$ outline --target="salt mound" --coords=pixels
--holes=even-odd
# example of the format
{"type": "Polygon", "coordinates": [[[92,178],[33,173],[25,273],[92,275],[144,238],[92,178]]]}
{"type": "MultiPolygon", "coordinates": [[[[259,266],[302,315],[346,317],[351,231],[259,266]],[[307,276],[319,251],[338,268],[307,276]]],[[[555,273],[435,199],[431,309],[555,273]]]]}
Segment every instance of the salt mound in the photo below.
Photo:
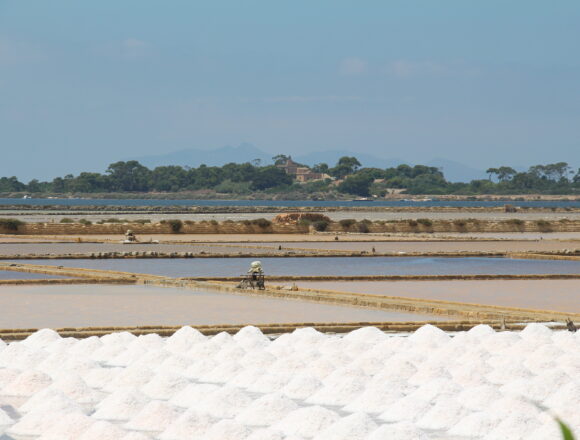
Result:
{"type": "Polygon", "coordinates": [[[364,392],[366,387],[366,382],[360,378],[356,377],[352,377],[335,384],[327,385],[318,391],[306,400],[307,402],[312,404],[333,405],[345,405],[364,392]]]}
{"type": "Polygon", "coordinates": [[[98,362],[107,363],[116,357],[116,356],[125,351],[125,347],[120,343],[116,344],[110,343],[104,345],[96,350],[90,355],[92,359],[98,362]]]}
{"type": "Polygon", "coordinates": [[[144,434],[136,432],[131,432],[127,434],[120,440],[151,440],[151,437],[148,436],[144,434]]]}
{"type": "Polygon", "coordinates": [[[447,396],[444,396],[437,400],[434,406],[429,409],[426,414],[419,418],[417,424],[421,428],[431,430],[446,430],[450,428],[460,421],[468,412],[461,404],[457,402],[455,398],[447,396]]]}
{"type": "Polygon", "coordinates": [[[572,407],[577,408],[578,404],[580,401],[580,382],[575,381],[564,385],[560,389],[556,390],[548,397],[547,397],[543,403],[550,408],[554,409],[559,413],[567,407],[572,407]]]}
{"type": "Polygon", "coordinates": [[[386,360],[384,368],[385,374],[384,373],[385,379],[394,380],[407,380],[417,372],[416,366],[408,359],[401,355],[394,355],[394,356],[386,360]]]}
{"type": "Polygon", "coordinates": [[[485,411],[479,411],[465,416],[449,430],[449,434],[468,437],[477,437],[475,438],[483,437],[493,429],[497,425],[498,421],[497,417],[492,415],[485,411]]]}
{"type": "Polygon", "coordinates": [[[113,377],[104,387],[105,391],[112,392],[120,388],[131,388],[144,386],[148,383],[155,377],[155,373],[147,367],[139,366],[131,366],[120,370],[120,372],[113,377]]]}
{"type": "Polygon", "coordinates": [[[166,359],[154,370],[158,372],[162,371],[169,372],[178,373],[182,374],[192,363],[192,359],[183,355],[175,354],[166,358],[166,359]]]}
{"type": "Polygon", "coordinates": [[[488,385],[483,385],[464,389],[457,397],[457,401],[468,409],[479,411],[485,410],[491,407],[493,403],[500,399],[501,395],[495,386],[488,385]]]}
{"type": "Polygon", "coordinates": [[[101,342],[105,345],[121,345],[125,347],[131,342],[138,337],[129,332],[124,331],[122,332],[118,332],[107,334],[101,337],[101,342]]]}
{"type": "Polygon", "coordinates": [[[378,417],[381,419],[388,422],[412,421],[425,413],[430,407],[430,403],[422,398],[412,395],[408,395],[386,408],[384,412],[378,417]]]}
{"type": "Polygon", "coordinates": [[[215,368],[208,372],[202,375],[199,379],[203,382],[220,383],[224,383],[228,382],[240,372],[242,371],[242,366],[233,359],[226,361],[220,362],[215,368]]]}
{"type": "Polygon", "coordinates": [[[319,406],[311,406],[298,409],[290,413],[279,422],[272,427],[281,431],[288,435],[297,435],[308,438],[314,437],[340,419],[340,416],[335,412],[319,406]]]}
{"type": "Polygon", "coordinates": [[[236,421],[246,425],[259,426],[268,426],[280,420],[293,411],[298,409],[298,405],[292,400],[279,393],[271,393],[263,396],[256,400],[236,417],[236,421]]]}
{"type": "Polygon", "coordinates": [[[108,364],[113,366],[126,367],[136,362],[140,358],[144,355],[148,353],[148,349],[138,346],[128,349],[124,349],[111,358],[107,362],[108,364]]]}
{"type": "Polygon", "coordinates": [[[269,345],[270,341],[261,331],[259,328],[252,326],[245,326],[236,333],[233,338],[237,343],[241,346],[245,348],[256,347],[264,347],[269,345]]]}
{"type": "Polygon", "coordinates": [[[364,343],[370,343],[377,344],[383,341],[389,337],[383,332],[375,327],[364,327],[350,332],[344,337],[345,342],[364,343]]]}
{"type": "Polygon", "coordinates": [[[274,430],[270,428],[262,428],[252,432],[252,434],[245,440],[285,440],[290,438],[285,436],[282,432],[274,430]]]}
{"type": "Polygon", "coordinates": [[[38,371],[31,370],[25,371],[18,375],[15,379],[2,389],[1,394],[5,395],[26,397],[31,396],[47,387],[52,383],[52,379],[46,374],[38,371]]]}
{"type": "Polygon", "coordinates": [[[306,374],[302,374],[293,378],[280,392],[293,399],[298,399],[302,400],[306,399],[323,387],[323,385],[321,381],[314,377],[306,374]]]}
{"type": "Polygon", "coordinates": [[[455,396],[462,392],[463,388],[451,380],[444,378],[436,378],[420,386],[409,395],[422,399],[426,401],[431,401],[440,396],[455,396]]]}
{"type": "Polygon", "coordinates": [[[14,423],[14,421],[10,415],[6,413],[3,409],[0,408],[0,426],[5,426],[10,425],[14,423]]]}
{"type": "Polygon", "coordinates": [[[27,414],[23,417],[14,425],[7,430],[10,435],[23,436],[39,436],[45,432],[62,418],[62,413],[56,410],[54,412],[48,411],[27,414]]]}
{"type": "Polygon", "coordinates": [[[61,339],[60,335],[55,331],[51,329],[46,328],[37,331],[29,336],[24,340],[21,343],[26,346],[32,348],[42,348],[57,340],[61,339]]]}
{"type": "Polygon", "coordinates": [[[215,420],[206,414],[200,413],[194,410],[188,410],[166,428],[159,438],[162,440],[179,440],[191,438],[204,438],[210,428],[215,424],[215,420]]]}
{"type": "Polygon", "coordinates": [[[143,348],[149,350],[158,349],[163,347],[165,343],[164,339],[156,333],[152,333],[148,334],[139,336],[128,344],[126,349],[143,348]]]}
{"type": "Polygon", "coordinates": [[[153,399],[158,399],[165,400],[169,399],[182,389],[188,385],[189,381],[182,376],[171,373],[159,373],[150,380],[146,385],[141,388],[142,392],[153,399]]]}
{"type": "Polygon", "coordinates": [[[196,406],[203,398],[219,389],[218,385],[206,384],[189,384],[169,400],[169,403],[184,408],[188,408],[196,406]]]}
{"type": "Polygon", "coordinates": [[[17,378],[21,373],[21,371],[16,369],[4,368],[0,368],[0,389],[4,388],[5,387],[17,378]]]}
{"type": "Polygon", "coordinates": [[[19,408],[19,412],[24,413],[35,413],[39,414],[53,411],[61,413],[76,412],[83,412],[83,411],[80,405],[69,398],[62,391],[47,388],[42,391],[35,394],[22,405],[19,408]]]}
{"type": "Polygon", "coordinates": [[[121,440],[125,435],[127,432],[115,425],[108,422],[102,421],[97,421],[88,428],[81,436],[78,440],[121,440]]]}
{"type": "Polygon", "coordinates": [[[211,371],[218,365],[216,361],[210,358],[200,358],[200,360],[196,361],[189,367],[183,373],[185,377],[192,379],[198,379],[207,373],[211,371]]]}
{"type": "Polygon", "coordinates": [[[98,388],[96,389],[106,388],[111,382],[115,380],[116,376],[124,370],[121,368],[92,368],[85,372],[82,372],[82,377],[88,385],[92,388],[98,388]]]}
{"type": "Polygon", "coordinates": [[[243,368],[250,370],[263,370],[268,368],[276,362],[277,358],[271,354],[262,350],[258,349],[256,350],[252,350],[248,352],[240,359],[237,360],[243,368]]]}
{"type": "Polygon", "coordinates": [[[514,362],[510,363],[504,367],[499,368],[495,368],[491,373],[486,376],[486,378],[490,383],[499,385],[503,385],[520,378],[528,378],[532,376],[531,372],[521,364],[514,362]]]}
{"type": "Polygon", "coordinates": [[[538,341],[536,340],[549,341],[551,338],[553,333],[549,328],[542,324],[536,323],[529,324],[521,331],[520,336],[522,339],[527,340],[538,341]]]}
{"type": "MultiPolygon", "coordinates": [[[[265,373],[259,378],[250,386],[249,385],[248,390],[252,392],[263,393],[269,393],[276,392],[281,390],[290,382],[291,378],[291,374],[283,373],[265,373]]],[[[277,371],[274,367],[272,371],[277,371]]]]}
{"type": "Polygon", "coordinates": [[[149,400],[147,397],[135,389],[119,389],[101,401],[96,407],[96,412],[91,416],[96,419],[113,420],[128,420],[135,416],[145,407],[149,400]]]}
{"type": "Polygon", "coordinates": [[[429,437],[421,430],[410,423],[406,422],[402,422],[400,423],[383,425],[373,432],[368,438],[368,440],[383,440],[387,439],[416,440],[429,440],[429,437]]]}
{"type": "Polygon", "coordinates": [[[355,413],[340,420],[324,430],[316,436],[316,440],[363,440],[367,439],[368,435],[375,430],[378,426],[369,416],[363,413],[355,413]]]}
{"type": "Polygon", "coordinates": [[[354,412],[358,412],[381,413],[390,405],[396,402],[404,397],[403,386],[401,386],[397,383],[387,381],[376,386],[369,386],[364,392],[343,408],[345,411],[354,412]]]}
{"type": "Polygon", "coordinates": [[[204,438],[204,440],[245,440],[251,432],[248,428],[232,420],[222,420],[210,428],[204,438]]]}
{"type": "Polygon", "coordinates": [[[78,440],[82,433],[88,429],[94,422],[90,417],[80,413],[71,413],[60,416],[46,431],[44,431],[38,440],[78,440]]]}
{"type": "Polygon", "coordinates": [[[248,394],[237,388],[226,385],[202,399],[195,407],[216,418],[232,418],[234,417],[245,408],[249,406],[253,400],[248,394]]]}
{"type": "Polygon", "coordinates": [[[408,379],[410,384],[415,385],[420,385],[428,383],[436,379],[440,378],[451,379],[451,375],[445,366],[437,365],[435,364],[427,363],[421,366],[420,366],[417,372],[408,379]]]}
{"type": "Polygon", "coordinates": [[[200,331],[189,326],[184,326],[178,330],[165,341],[165,349],[174,353],[184,353],[190,349],[194,345],[198,343],[205,342],[207,339],[200,331]]]}
{"type": "Polygon", "coordinates": [[[79,403],[92,403],[99,400],[100,395],[87,386],[82,378],[75,374],[65,373],[48,388],[61,391],[71,399],[79,403]]]}
{"type": "Polygon", "coordinates": [[[438,346],[446,343],[450,341],[450,336],[442,330],[432,325],[428,324],[421,327],[412,334],[408,339],[411,343],[416,344],[434,346],[438,346]]]}
{"type": "Polygon", "coordinates": [[[69,337],[61,338],[57,339],[43,347],[43,349],[50,353],[69,353],[72,348],[79,342],[76,338],[69,337]]]}
{"type": "Polygon", "coordinates": [[[466,332],[466,336],[467,335],[472,339],[478,339],[482,337],[495,334],[495,331],[491,326],[483,324],[480,324],[473,327],[466,332]]]}
{"type": "Polygon", "coordinates": [[[139,413],[130,419],[126,426],[128,428],[143,431],[153,431],[160,432],[162,431],[179,417],[179,412],[176,407],[164,402],[157,400],[153,400],[148,403],[139,413]]]}
{"type": "Polygon", "coordinates": [[[301,344],[313,344],[321,341],[325,339],[327,336],[311,327],[305,328],[300,328],[293,331],[290,335],[290,339],[294,344],[292,345],[301,344]]]}
{"type": "Polygon", "coordinates": [[[99,337],[95,336],[92,336],[87,338],[79,340],[69,351],[69,354],[74,355],[78,355],[87,356],[95,351],[99,348],[103,346],[103,343],[99,337]]]}
{"type": "Polygon", "coordinates": [[[38,364],[46,357],[47,353],[42,350],[38,350],[30,348],[18,343],[12,343],[5,348],[4,350],[0,352],[0,367],[4,367],[26,371],[25,370],[33,369],[38,364]]]}
{"type": "Polygon", "coordinates": [[[539,429],[543,426],[538,420],[537,414],[533,414],[529,415],[525,414],[510,414],[505,418],[493,429],[487,434],[486,439],[492,440],[519,439],[527,439],[539,429]]]}

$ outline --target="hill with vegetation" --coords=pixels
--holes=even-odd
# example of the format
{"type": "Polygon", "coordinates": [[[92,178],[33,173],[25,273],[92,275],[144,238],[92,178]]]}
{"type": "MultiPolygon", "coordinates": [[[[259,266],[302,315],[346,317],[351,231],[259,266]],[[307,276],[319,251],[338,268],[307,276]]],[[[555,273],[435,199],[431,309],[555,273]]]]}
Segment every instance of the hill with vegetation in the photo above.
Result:
{"type": "Polygon", "coordinates": [[[379,168],[363,167],[355,157],[344,156],[332,167],[325,163],[315,165],[309,170],[326,177],[300,183],[283,166],[290,157],[283,155],[273,157],[274,165],[262,166],[258,161],[242,163],[229,163],[223,166],[201,166],[194,168],[183,166],[160,166],[150,169],[134,160],[111,163],[105,173],[83,172],[76,176],[71,174],[48,181],[31,180],[27,183],[20,182],[16,177],[0,177],[0,193],[5,196],[20,196],[25,193],[37,196],[53,195],[129,193],[133,194],[158,193],[203,192],[208,197],[260,197],[269,198],[275,195],[287,198],[337,198],[347,196],[373,196],[382,197],[393,193],[442,195],[451,194],[464,195],[497,194],[503,195],[516,194],[580,194],[580,169],[574,172],[566,162],[532,166],[527,171],[519,172],[508,166],[487,169],[489,178],[467,182],[449,182],[439,168],[422,165],[409,166],[404,164],[384,169],[379,168]]]}

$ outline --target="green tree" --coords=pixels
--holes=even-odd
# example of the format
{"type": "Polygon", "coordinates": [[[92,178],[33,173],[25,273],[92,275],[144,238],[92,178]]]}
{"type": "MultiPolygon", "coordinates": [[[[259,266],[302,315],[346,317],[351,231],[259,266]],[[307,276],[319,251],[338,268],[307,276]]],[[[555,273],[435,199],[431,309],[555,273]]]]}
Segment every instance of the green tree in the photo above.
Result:
{"type": "Polygon", "coordinates": [[[125,162],[121,161],[111,164],[106,171],[109,176],[112,189],[122,191],[147,191],[150,187],[149,182],[151,171],[137,161],[132,160],[125,162]]]}
{"type": "Polygon", "coordinates": [[[263,190],[279,186],[288,185],[292,185],[292,178],[283,170],[274,166],[268,166],[260,169],[254,178],[252,185],[252,189],[259,190],[263,190]]]}
{"type": "Polygon", "coordinates": [[[286,163],[288,161],[289,157],[289,156],[283,154],[279,154],[271,158],[274,162],[274,165],[282,165],[286,163]]]}
{"type": "Polygon", "coordinates": [[[343,156],[339,160],[337,164],[334,168],[330,169],[330,174],[335,177],[339,178],[343,178],[348,175],[355,173],[361,165],[359,161],[354,157],[343,156]]]}
{"type": "Polygon", "coordinates": [[[362,196],[370,196],[370,187],[373,181],[372,176],[365,174],[358,174],[356,175],[350,176],[340,183],[338,187],[338,192],[362,196]]]}

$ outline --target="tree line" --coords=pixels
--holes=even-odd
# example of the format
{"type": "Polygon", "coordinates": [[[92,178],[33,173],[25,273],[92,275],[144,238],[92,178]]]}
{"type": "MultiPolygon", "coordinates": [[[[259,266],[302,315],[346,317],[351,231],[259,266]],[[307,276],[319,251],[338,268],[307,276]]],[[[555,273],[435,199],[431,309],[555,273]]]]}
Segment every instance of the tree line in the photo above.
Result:
{"type": "Polygon", "coordinates": [[[177,166],[159,166],[151,170],[137,161],[121,161],[110,164],[105,173],[83,172],[76,176],[71,174],[48,181],[31,180],[27,183],[20,182],[16,177],[0,177],[0,193],[61,194],[83,193],[148,192],[173,192],[203,190],[240,195],[256,192],[282,193],[287,192],[306,194],[335,192],[363,196],[383,196],[395,189],[403,189],[410,194],[521,194],[532,193],[555,194],[574,194],[580,192],[580,169],[574,172],[566,162],[532,166],[526,171],[518,171],[508,166],[487,169],[488,179],[474,180],[468,183],[447,181],[442,170],[435,167],[420,165],[411,166],[404,164],[386,169],[367,167],[362,167],[356,157],[341,157],[333,168],[324,162],[311,167],[313,172],[328,174],[328,178],[303,184],[296,183],[285,171],[276,165],[284,164],[289,158],[284,155],[278,155],[273,158],[275,164],[262,166],[256,161],[239,164],[229,163],[220,167],[201,165],[197,168],[177,166]]]}

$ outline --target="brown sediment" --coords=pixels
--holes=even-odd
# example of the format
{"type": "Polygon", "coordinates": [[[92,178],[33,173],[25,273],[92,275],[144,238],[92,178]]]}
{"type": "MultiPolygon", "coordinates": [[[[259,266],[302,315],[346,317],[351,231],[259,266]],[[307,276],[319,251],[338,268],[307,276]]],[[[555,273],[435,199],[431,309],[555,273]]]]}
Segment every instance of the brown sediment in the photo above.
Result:
{"type": "Polygon", "coordinates": [[[532,259],[555,260],[565,260],[580,261],[580,255],[576,254],[576,255],[565,254],[547,253],[511,253],[508,255],[510,258],[523,259],[532,259]]]}
{"type": "Polygon", "coordinates": [[[135,279],[121,278],[83,278],[82,280],[78,278],[66,278],[62,279],[20,279],[0,280],[0,286],[13,285],[57,285],[80,284],[135,284],[136,280],[135,279]]]}

